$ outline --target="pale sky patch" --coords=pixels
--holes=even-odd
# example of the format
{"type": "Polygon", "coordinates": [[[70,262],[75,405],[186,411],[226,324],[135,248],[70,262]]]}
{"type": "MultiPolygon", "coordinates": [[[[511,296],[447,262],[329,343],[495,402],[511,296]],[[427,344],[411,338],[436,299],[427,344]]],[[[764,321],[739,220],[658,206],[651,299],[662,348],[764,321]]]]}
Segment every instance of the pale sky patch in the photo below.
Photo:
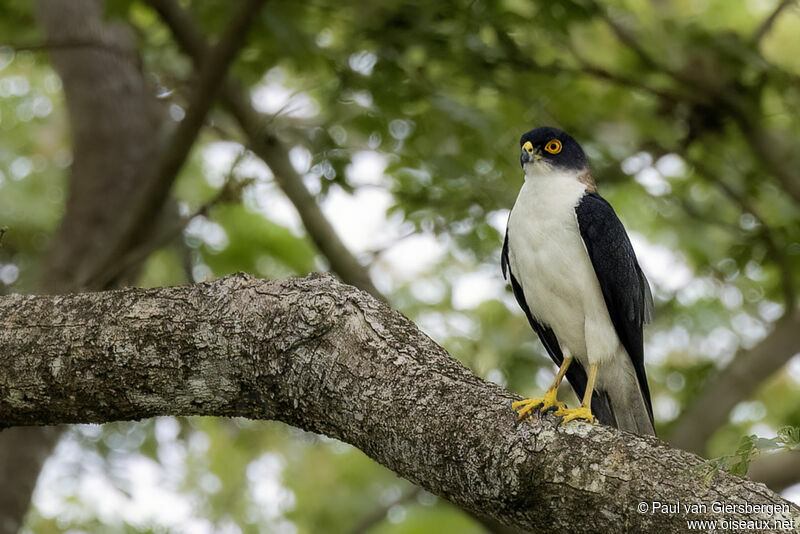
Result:
{"type": "Polygon", "coordinates": [[[380,256],[374,267],[387,272],[394,278],[405,281],[413,280],[436,265],[443,257],[446,251],[446,245],[431,233],[418,233],[405,238],[397,242],[384,252],[380,256]]]}
{"type": "Polygon", "coordinates": [[[334,184],[329,191],[327,196],[322,203],[322,209],[338,234],[348,248],[356,254],[385,246],[398,234],[387,219],[386,211],[393,203],[392,195],[388,191],[378,188],[359,188],[351,195],[334,184]]]}
{"type": "Polygon", "coordinates": [[[473,309],[483,302],[492,299],[498,299],[504,291],[505,282],[503,281],[498,269],[490,269],[487,266],[477,271],[466,273],[457,277],[453,283],[453,292],[452,303],[454,308],[458,310],[466,310],[473,309]]]}
{"type": "Polygon", "coordinates": [[[384,172],[388,164],[388,160],[386,156],[378,152],[369,150],[355,152],[352,156],[351,162],[346,168],[346,173],[349,183],[354,186],[371,185],[376,186],[385,182],[384,172]]]}
{"type": "Polygon", "coordinates": [[[676,291],[686,286],[693,278],[693,274],[681,256],[665,246],[650,243],[642,235],[635,232],[629,232],[629,236],[641,267],[651,283],[656,285],[668,291],[676,291]]]}
{"type": "Polygon", "coordinates": [[[305,92],[292,90],[284,85],[285,79],[285,74],[281,68],[277,67],[270,70],[251,91],[251,100],[254,108],[259,112],[271,115],[278,113],[291,117],[308,119],[316,116],[319,112],[319,104],[305,92]]]}

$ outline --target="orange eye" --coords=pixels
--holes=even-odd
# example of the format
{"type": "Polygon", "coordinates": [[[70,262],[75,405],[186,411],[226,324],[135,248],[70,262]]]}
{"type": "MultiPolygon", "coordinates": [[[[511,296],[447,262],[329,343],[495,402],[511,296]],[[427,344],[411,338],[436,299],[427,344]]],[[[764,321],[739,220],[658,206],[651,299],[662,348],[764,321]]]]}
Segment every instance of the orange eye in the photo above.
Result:
{"type": "Polygon", "coordinates": [[[560,141],[556,139],[553,139],[548,142],[545,147],[546,151],[552,154],[558,154],[562,149],[562,145],[560,141]]]}

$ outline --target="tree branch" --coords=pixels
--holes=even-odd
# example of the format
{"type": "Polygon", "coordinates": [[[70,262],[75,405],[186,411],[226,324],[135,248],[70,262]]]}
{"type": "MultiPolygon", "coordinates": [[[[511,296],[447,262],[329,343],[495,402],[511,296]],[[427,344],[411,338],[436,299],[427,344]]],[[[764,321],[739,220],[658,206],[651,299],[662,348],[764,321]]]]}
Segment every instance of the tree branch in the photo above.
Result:
{"type": "MultiPolygon", "coordinates": [[[[223,88],[223,98],[226,105],[248,138],[248,147],[269,166],[275,177],[275,181],[297,210],[308,234],[319,250],[328,261],[332,270],[344,281],[368,292],[377,298],[386,299],[373,284],[367,268],[360,263],[341,240],[321,210],[288,158],[288,148],[274,135],[268,132],[265,127],[269,122],[269,118],[254,109],[244,88],[230,76],[223,88]]],[[[207,55],[208,45],[188,13],[173,0],[148,0],[149,4],[154,8],[173,34],[177,43],[199,68],[207,55]]]]}
{"type": "MultiPolygon", "coordinates": [[[[157,230],[148,240],[142,243],[136,248],[129,251],[114,265],[113,270],[108,270],[108,275],[115,278],[131,271],[141,264],[153,253],[179,237],[195,217],[206,216],[215,206],[228,202],[241,200],[241,192],[243,188],[252,184],[253,180],[245,180],[234,184],[229,177],[217,194],[209,200],[204,203],[189,215],[183,216],[177,215],[174,221],[170,221],[157,230]]],[[[191,275],[187,279],[192,280],[191,275]]]]}
{"type": "Polygon", "coordinates": [[[734,118],[752,153],[759,158],[766,168],[777,180],[785,192],[791,196],[796,204],[800,204],[800,171],[798,171],[798,159],[795,154],[791,136],[786,133],[764,127],[758,118],[750,116],[741,110],[735,109],[734,118]]]}
{"type": "Polygon", "coordinates": [[[536,531],[598,532],[637,531],[686,532],[686,519],[774,519],[800,516],[800,510],[761,485],[721,472],[710,477],[701,458],[670,447],[656,438],[635,436],[605,426],[573,423],[560,427],[550,414],[537,422],[518,421],[509,404],[518,397],[475,376],[402,316],[368,295],[323,274],[273,283],[239,275],[214,282],[184,287],[115,291],[52,297],[16,295],[0,298],[0,352],[8,362],[0,368],[0,423],[8,425],[103,422],[163,415],[211,415],[274,419],[348,442],[405,478],[465,508],[515,526],[536,531]],[[704,503],[708,510],[696,514],[652,513],[653,503],[704,503]],[[715,513],[712,502],[776,505],[778,510],[755,509],[715,513]],[[651,508],[646,514],[636,511],[643,501],[651,508]]]}
{"type": "Polygon", "coordinates": [[[94,271],[107,250],[114,247],[116,222],[140,189],[144,170],[149,169],[158,147],[158,134],[162,125],[161,111],[141,70],[133,33],[126,25],[104,21],[104,5],[93,0],[63,2],[56,0],[40,0],[37,4],[37,19],[47,42],[93,42],[96,46],[50,49],[50,59],[61,79],[69,113],[73,159],[70,171],[69,190],[66,212],[52,241],[40,281],[41,291],[60,292],[75,288],[79,279],[94,271]]]}
{"type": "MultiPolygon", "coordinates": [[[[78,279],[92,271],[102,253],[113,243],[115,223],[138,189],[143,172],[153,158],[162,121],[159,107],[141,70],[134,37],[127,24],[104,19],[104,3],[96,0],[39,0],[36,4],[37,23],[47,43],[60,45],[48,48],[52,64],[62,81],[68,111],[73,161],[70,169],[69,188],[66,210],[44,260],[37,290],[58,293],[74,288],[78,279]],[[68,46],[82,41],[88,46],[68,46]]],[[[42,465],[60,436],[61,427],[19,427],[2,432],[0,439],[0,532],[17,532],[20,528],[42,465]]]]}
{"type": "Polygon", "coordinates": [[[618,40],[636,54],[642,63],[651,69],[663,71],[672,74],[663,66],[653,59],[647,51],[641,46],[633,32],[621,24],[611,15],[606,7],[596,0],[588,0],[588,4],[594,8],[600,17],[612,31],[618,40]]]}
{"type": "Polygon", "coordinates": [[[753,461],[750,466],[748,471],[748,475],[751,479],[765,484],[775,491],[781,491],[786,488],[795,484],[800,483],[800,451],[786,451],[773,454],[762,456],[753,461]]]}
{"type": "Polygon", "coordinates": [[[110,274],[116,272],[115,265],[127,250],[131,249],[151,227],[152,221],[159,212],[203,125],[205,119],[224,81],[228,67],[243,44],[248,30],[265,0],[244,0],[214,47],[210,49],[198,73],[194,92],[190,99],[186,114],[171,137],[156,166],[151,179],[142,184],[143,190],[129,210],[120,217],[120,236],[106,254],[98,269],[87,279],[81,281],[83,287],[104,286],[113,279],[110,274]]]}
{"type": "Polygon", "coordinates": [[[784,365],[799,350],[797,333],[800,329],[800,313],[787,313],[783,318],[777,321],[771,333],[754,347],[748,350],[743,350],[720,372],[705,386],[701,393],[679,417],[668,438],[671,443],[680,448],[702,454],[708,438],[727,421],[728,415],[738,402],[747,397],[767,378],[784,365]]]}
{"type": "Polygon", "coordinates": [[[28,43],[5,43],[1,46],[8,46],[17,51],[46,52],[66,51],[71,50],[86,49],[98,52],[102,52],[118,56],[122,60],[130,60],[130,51],[119,46],[113,42],[109,42],[98,39],[77,38],[76,39],[56,41],[50,40],[42,42],[28,43]]]}
{"type": "MultiPolygon", "coordinates": [[[[759,117],[753,110],[759,110],[759,103],[731,88],[732,84],[727,87],[709,87],[683,72],[679,70],[673,70],[655,60],[641,45],[632,31],[617,22],[605,7],[596,0],[587,0],[588,4],[594,8],[616,36],[619,41],[637,55],[642,63],[652,70],[666,74],[672,78],[679,84],[691,88],[696,96],[695,100],[708,102],[727,111],[734,120],[755,157],[759,158],[774,178],[779,181],[782,188],[800,204],[800,175],[797,170],[798,162],[794,156],[793,145],[786,141],[787,136],[763,126],[759,117]]],[[[775,14],[775,18],[783,8],[779,6],[775,14]]],[[[767,25],[766,31],[774,20],[767,25]]]]}
{"type": "Polygon", "coordinates": [[[759,26],[753,34],[752,41],[757,44],[769,33],[777,19],[783,11],[795,2],[795,0],[781,0],[775,8],[770,14],[759,26]]]}

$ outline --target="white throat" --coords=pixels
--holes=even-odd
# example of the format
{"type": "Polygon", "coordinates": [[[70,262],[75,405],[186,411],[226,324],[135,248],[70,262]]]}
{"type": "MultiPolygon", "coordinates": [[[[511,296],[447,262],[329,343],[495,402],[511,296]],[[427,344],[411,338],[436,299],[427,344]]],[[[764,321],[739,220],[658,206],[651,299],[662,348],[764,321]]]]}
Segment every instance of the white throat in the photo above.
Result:
{"type": "Polygon", "coordinates": [[[581,182],[580,175],[577,171],[564,169],[555,169],[550,166],[543,167],[527,164],[525,170],[525,180],[519,193],[514,209],[531,210],[538,211],[540,216],[555,216],[559,218],[566,216],[571,219],[575,217],[574,208],[586,192],[586,184],[581,182]]]}
{"type": "Polygon", "coordinates": [[[523,168],[526,181],[531,180],[551,179],[552,178],[570,179],[574,181],[580,181],[580,176],[588,171],[584,170],[557,168],[543,160],[535,162],[525,163],[523,168]]]}

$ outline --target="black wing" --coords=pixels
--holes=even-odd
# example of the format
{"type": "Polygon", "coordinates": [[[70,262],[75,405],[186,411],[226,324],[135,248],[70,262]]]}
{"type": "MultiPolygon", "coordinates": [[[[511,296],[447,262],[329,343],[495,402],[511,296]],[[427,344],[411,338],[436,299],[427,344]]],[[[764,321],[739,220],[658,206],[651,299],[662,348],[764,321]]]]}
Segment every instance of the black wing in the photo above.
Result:
{"type": "MultiPolygon", "coordinates": [[[[552,360],[559,366],[563,361],[563,354],[556,336],[550,327],[539,322],[534,317],[527,303],[521,286],[511,270],[508,255],[508,232],[506,231],[501,257],[501,267],[504,278],[510,279],[513,292],[518,303],[523,310],[532,328],[537,334],[552,360]]],[[[565,375],[580,401],[583,397],[588,379],[583,367],[578,360],[573,360],[565,375]]],[[[595,390],[592,399],[593,412],[601,423],[614,426],[614,418],[609,401],[603,394],[595,390]]]]}
{"type": "Polygon", "coordinates": [[[652,320],[653,303],[648,283],[638,264],[633,248],[621,222],[608,202],[596,193],[587,193],[576,207],[578,226],[601,288],[608,311],[617,334],[632,361],[651,421],[653,417],[650,395],[645,373],[642,330],[643,324],[652,320]]]}

